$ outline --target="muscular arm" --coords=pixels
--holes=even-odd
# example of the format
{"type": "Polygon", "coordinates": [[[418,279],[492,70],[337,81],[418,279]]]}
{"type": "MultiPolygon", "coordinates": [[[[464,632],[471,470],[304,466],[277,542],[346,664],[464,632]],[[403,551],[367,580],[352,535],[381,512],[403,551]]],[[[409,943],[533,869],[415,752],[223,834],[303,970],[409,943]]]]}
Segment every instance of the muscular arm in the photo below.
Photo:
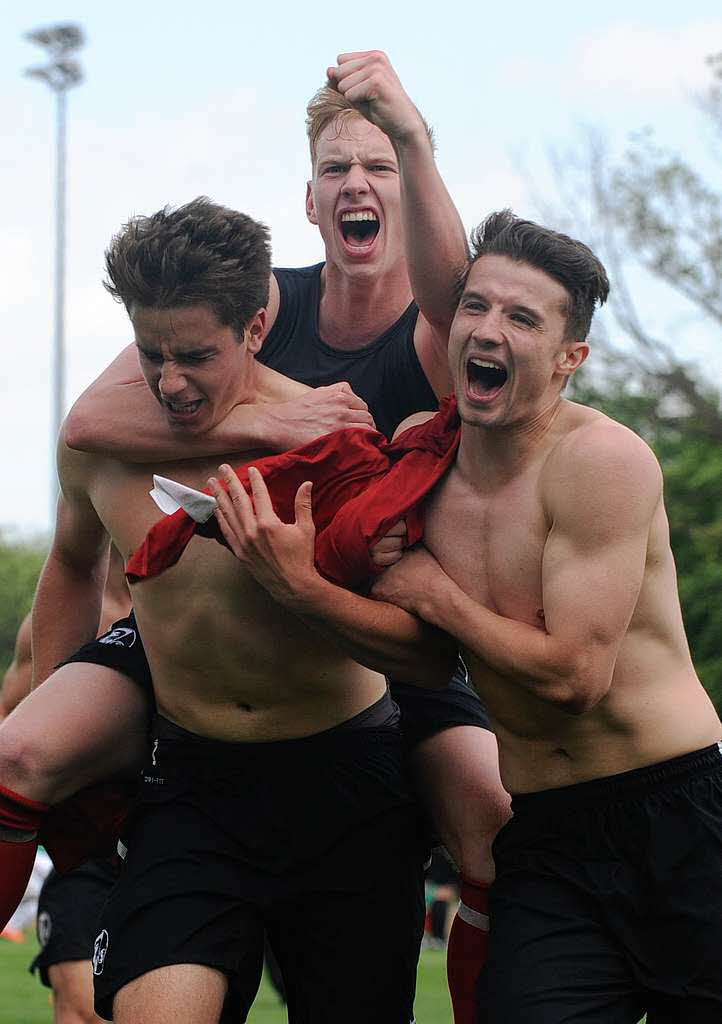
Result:
{"type": "Polygon", "coordinates": [[[58,663],[96,635],[101,611],[102,596],[108,565],[109,539],[91,504],[87,488],[92,457],[72,452],[61,443],[59,447],[58,465],[61,488],[55,533],[50,551],[39,580],[34,602],[32,619],[33,685],[39,684],[49,676],[58,663]]]}
{"type": "Polygon", "coordinates": [[[544,624],[541,628],[500,615],[479,604],[451,580],[426,550],[412,551],[382,576],[373,592],[410,610],[449,632],[509,684],[576,715],[591,709],[608,693],[617,654],[635,607],[643,578],[650,524],[661,499],[661,473],[652,453],[632,433],[601,430],[578,442],[584,449],[576,450],[558,471],[550,473],[544,487],[552,524],[543,554],[542,577],[544,624]]]}
{"type": "Polygon", "coordinates": [[[405,91],[385,54],[377,51],[340,54],[337,67],[329,69],[329,80],[359,111],[388,135],[398,158],[406,258],[413,295],[422,313],[416,328],[415,342],[421,366],[439,398],[451,389],[446,353],[449,331],[455,310],[456,285],[469,255],[463,224],[438,170],[424,121],[405,91]]]}
{"type": "Polygon", "coordinates": [[[443,687],[452,674],[456,658],[456,644],[441,631],[398,607],[369,599],[345,590],[323,579],[316,570],[313,560],[315,530],[311,515],[311,484],[303,484],[296,497],[296,523],[283,524],[274,513],[264,481],[255,468],[248,469],[254,498],[252,503],[234,474],[222,467],[228,495],[213,477],[209,482],[219,505],[217,515],[220,527],[231,550],[245,568],[266,588],[273,598],[291,610],[356,661],[378,672],[432,688],[443,687]]]}
{"type": "MultiPolygon", "coordinates": [[[[64,425],[64,439],[69,448],[107,455],[131,462],[159,462],[262,448],[284,452],[342,427],[374,425],[365,402],[354,395],[349,385],[343,382],[316,389],[305,389],[299,384],[299,397],[279,403],[239,404],[211,431],[195,437],[172,434],[158,404],[146,384],[140,369],[136,346],[132,344],[125,348],[80,397],[72,407],[64,425]]],[[[279,305],[278,285],[272,275],[266,330],[273,326],[279,305]]]]}
{"type": "Polygon", "coordinates": [[[31,633],[31,614],[27,613],[18,630],[15,646],[13,659],[5,674],[0,692],[0,720],[8,715],[30,691],[32,674],[31,633]]]}

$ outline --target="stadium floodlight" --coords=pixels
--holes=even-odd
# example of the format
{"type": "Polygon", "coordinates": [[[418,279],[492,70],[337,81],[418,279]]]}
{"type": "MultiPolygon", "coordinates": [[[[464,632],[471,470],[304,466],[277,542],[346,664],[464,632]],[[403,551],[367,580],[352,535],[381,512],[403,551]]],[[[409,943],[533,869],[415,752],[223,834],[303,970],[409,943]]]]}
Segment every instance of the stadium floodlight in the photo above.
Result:
{"type": "Polygon", "coordinates": [[[25,33],[25,39],[46,49],[50,63],[24,70],[26,75],[44,81],[56,95],[56,198],[54,335],[52,381],[51,449],[50,522],[54,522],[58,493],[58,483],[55,468],[55,448],[64,412],[65,372],[64,317],[65,271],[66,118],[66,93],[69,88],[80,83],[83,77],[80,65],[70,55],[84,44],[84,33],[76,24],[60,24],[25,33]]]}

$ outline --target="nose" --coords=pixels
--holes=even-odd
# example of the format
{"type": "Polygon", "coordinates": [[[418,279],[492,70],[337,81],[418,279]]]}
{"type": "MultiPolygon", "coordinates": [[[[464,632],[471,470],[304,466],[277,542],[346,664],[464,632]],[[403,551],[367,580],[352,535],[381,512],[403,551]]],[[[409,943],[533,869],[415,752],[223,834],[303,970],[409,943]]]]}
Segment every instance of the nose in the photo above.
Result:
{"type": "Polygon", "coordinates": [[[505,340],[502,315],[500,311],[493,310],[489,310],[478,318],[474,327],[471,337],[481,345],[497,345],[502,344],[505,340]]]}
{"type": "Polygon", "coordinates": [[[369,192],[369,187],[364,168],[361,164],[353,163],[346,174],[344,180],[342,188],[344,195],[351,196],[363,194],[369,192]]]}
{"type": "Polygon", "coordinates": [[[158,386],[161,396],[169,399],[181,394],[186,387],[186,380],[184,375],[175,363],[169,362],[164,362],[161,369],[158,384],[158,386]]]}

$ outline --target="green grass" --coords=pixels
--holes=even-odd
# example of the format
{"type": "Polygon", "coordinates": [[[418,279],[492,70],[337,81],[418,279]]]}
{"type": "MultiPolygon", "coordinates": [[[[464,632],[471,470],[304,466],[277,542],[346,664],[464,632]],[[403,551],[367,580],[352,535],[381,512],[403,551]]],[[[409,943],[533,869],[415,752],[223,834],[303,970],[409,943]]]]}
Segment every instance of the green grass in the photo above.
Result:
{"type": "MultiPolygon", "coordinates": [[[[0,1024],[51,1024],[53,1018],[48,996],[49,990],[42,986],[37,978],[28,974],[28,967],[36,952],[35,938],[29,937],[25,943],[19,945],[0,940],[0,1024]]],[[[444,951],[423,951],[419,973],[416,1006],[416,1017],[420,1024],[451,1024],[452,1018],[446,982],[444,951]]],[[[264,980],[248,1019],[249,1024],[286,1024],[286,1014],[275,993],[264,980]]]]}

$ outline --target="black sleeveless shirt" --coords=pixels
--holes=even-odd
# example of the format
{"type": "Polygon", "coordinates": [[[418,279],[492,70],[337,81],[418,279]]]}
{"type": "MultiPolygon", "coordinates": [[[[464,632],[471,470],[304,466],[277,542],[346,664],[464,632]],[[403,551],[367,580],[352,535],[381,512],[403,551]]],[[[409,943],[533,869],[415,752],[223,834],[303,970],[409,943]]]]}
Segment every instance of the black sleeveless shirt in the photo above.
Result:
{"type": "Polygon", "coordinates": [[[390,437],[400,422],[413,412],[438,409],[438,402],[418,360],[413,339],[419,308],[412,302],[393,326],[369,345],[353,351],[335,349],[323,342],[317,333],[322,263],[312,267],[296,269],[273,269],[280,290],[280,306],[275,322],[256,359],[293,379],[314,387],[347,381],[357,395],[366,401],[380,431],[390,437]]]}

